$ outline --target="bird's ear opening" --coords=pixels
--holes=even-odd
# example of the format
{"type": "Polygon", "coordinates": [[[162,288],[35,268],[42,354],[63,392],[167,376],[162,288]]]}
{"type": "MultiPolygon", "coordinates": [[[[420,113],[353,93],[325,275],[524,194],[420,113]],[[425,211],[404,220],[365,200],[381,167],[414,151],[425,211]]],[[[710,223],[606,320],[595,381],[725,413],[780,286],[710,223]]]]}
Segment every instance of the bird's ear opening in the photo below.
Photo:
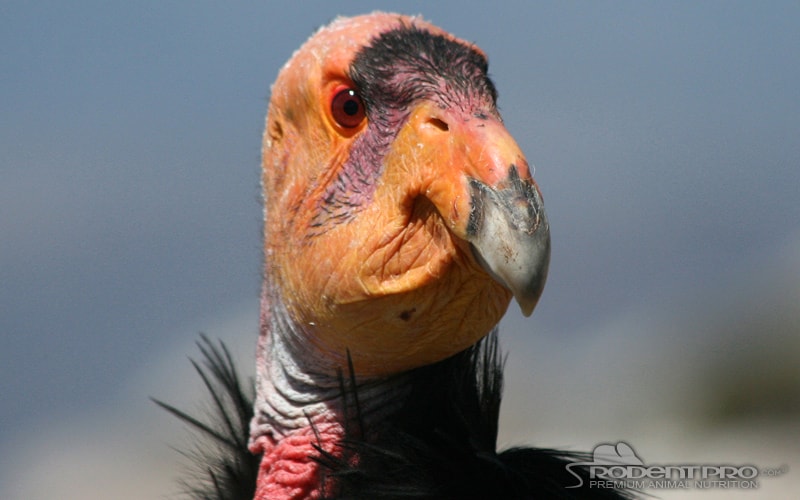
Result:
{"type": "Polygon", "coordinates": [[[363,129],[366,123],[366,108],[355,85],[349,82],[334,82],[327,86],[327,114],[334,129],[341,135],[345,137],[351,137],[363,129]]]}
{"type": "Polygon", "coordinates": [[[280,121],[272,117],[268,120],[267,129],[267,133],[268,139],[271,143],[276,142],[280,142],[284,134],[283,127],[280,121]]]}

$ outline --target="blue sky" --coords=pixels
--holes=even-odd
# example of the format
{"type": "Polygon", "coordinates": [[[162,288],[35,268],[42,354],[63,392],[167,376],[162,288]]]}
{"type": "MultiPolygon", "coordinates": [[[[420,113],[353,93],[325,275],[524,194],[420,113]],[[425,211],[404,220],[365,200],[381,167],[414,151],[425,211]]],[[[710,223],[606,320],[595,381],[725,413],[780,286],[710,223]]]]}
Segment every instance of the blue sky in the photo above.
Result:
{"type": "MultiPolygon", "coordinates": [[[[506,123],[534,166],[552,225],[553,255],[549,282],[534,318],[524,321],[513,305],[504,326],[506,344],[513,348],[509,363],[548,365],[549,347],[565,355],[611,329],[620,353],[665,348],[664,325],[728,325],[749,310],[786,318],[800,283],[800,6],[795,2],[503,2],[491,6],[473,2],[340,3],[316,2],[9,2],[0,5],[0,369],[0,476],[43,430],[56,432],[62,422],[107,416],[114,405],[126,405],[161,423],[147,398],[160,384],[142,374],[182,371],[198,331],[231,340],[246,356],[257,333],[226,328],[254,329],[260,276],[259,153],[269,87],[281,65],[314,29],[340,14],[356,14],[378,9],[417,13],[487,51],[506,123]],[[151,383],[143,397],[132,386],[146,379],[151,383]],[[513,361],[519,351],[533,358],[513,361]]],[[[737,350],[757,353],[766,365],[778,363],[768,331],[737,333],[737,350]]],[[[678,333],[688,349],[721,344],[698,336],[727,334],[711,329],[678,333]]],[[[687,357],[677,348],[655,357],[665,366],[687,357]]],[[[789,336],[799,333],[797,324],[788,325],[789,336]]],[[[698,357],[697,367],[714,363],[698,357]]]]}

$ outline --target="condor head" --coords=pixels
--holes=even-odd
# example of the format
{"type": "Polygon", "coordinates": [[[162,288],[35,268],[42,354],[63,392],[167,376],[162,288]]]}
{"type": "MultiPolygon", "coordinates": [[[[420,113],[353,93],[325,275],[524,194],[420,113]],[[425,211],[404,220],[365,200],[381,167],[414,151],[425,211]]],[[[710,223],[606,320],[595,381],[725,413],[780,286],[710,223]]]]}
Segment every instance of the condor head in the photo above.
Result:
{"type": "Polygon", "coordinates": [[[481,50],[421,20],[385,13],[334,23],[311,38],[283,68],[273,87],[264,139],[263,184],[265,203],[265,325],[278,313],[287,315],[292,327],[282,334],[294,350],[308,350],[321,364],[320,369],[346,366],[348,351],[358,376],[383,376],[439,361],[475,343],[498,323],[513,296],[527,316],[533,311],[546,280],[550,249],[549,229],[540,193],[522,151],[505,127],[496,106],[497,91],[487,74],[487,59],[481,50]]]}

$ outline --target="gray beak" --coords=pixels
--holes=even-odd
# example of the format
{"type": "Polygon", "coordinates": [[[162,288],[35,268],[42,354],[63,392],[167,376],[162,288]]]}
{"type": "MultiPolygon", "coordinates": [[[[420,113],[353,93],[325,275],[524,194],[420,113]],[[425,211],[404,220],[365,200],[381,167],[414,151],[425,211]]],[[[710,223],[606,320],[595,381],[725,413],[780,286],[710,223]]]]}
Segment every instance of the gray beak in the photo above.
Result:
{"type": "Polygon", "coordinates": [[[471,195],[471,210],[467,233],[475,258],[492,277],[512,292],[524,315],[529,317],[536,306],[545,284],[550,260],[550,233],[541,195],[533,180],[521,180],[516,167],[512,165],[507,178],[495,189],[475,179],[470,179],[471,195]]]}

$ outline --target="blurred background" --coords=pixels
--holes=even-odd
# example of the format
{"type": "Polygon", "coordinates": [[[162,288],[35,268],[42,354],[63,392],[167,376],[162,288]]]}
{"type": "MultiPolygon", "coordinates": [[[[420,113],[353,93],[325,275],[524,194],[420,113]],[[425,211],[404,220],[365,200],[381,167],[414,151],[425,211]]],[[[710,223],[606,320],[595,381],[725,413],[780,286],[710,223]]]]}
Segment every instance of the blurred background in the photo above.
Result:
{"type": "Polygon", "coordinates": [[[257,328],[260,263],[259,146],[270,86],[282,64],[316,28],[336,17],[381,9],[419,14],[487,51],[503,117],[535,168],[552,226],[553,254],[548,286],[533,317],[524,320],[513,303],[501,326],[503,347],[509,352],[501,445],[531,444],[589,451],[597,444],[627,441],[646,463],[754,464],[777,477],[760,476],[758,490],[650,491],[659,498],[790,498],[800,487],[800,6],[795,2],[522,2],[311,2],[32,2],[5,0],[0,5],[0,489],[2,500],[113,498],[174,498],[183,462],[176,450],[187,437],[181,425],[147,399],[154,396],[191,410],[202,409],[200,383],[189,363],[200,331],[225,340],[238,355],[243,372],[251,372],[257,328]]]}

